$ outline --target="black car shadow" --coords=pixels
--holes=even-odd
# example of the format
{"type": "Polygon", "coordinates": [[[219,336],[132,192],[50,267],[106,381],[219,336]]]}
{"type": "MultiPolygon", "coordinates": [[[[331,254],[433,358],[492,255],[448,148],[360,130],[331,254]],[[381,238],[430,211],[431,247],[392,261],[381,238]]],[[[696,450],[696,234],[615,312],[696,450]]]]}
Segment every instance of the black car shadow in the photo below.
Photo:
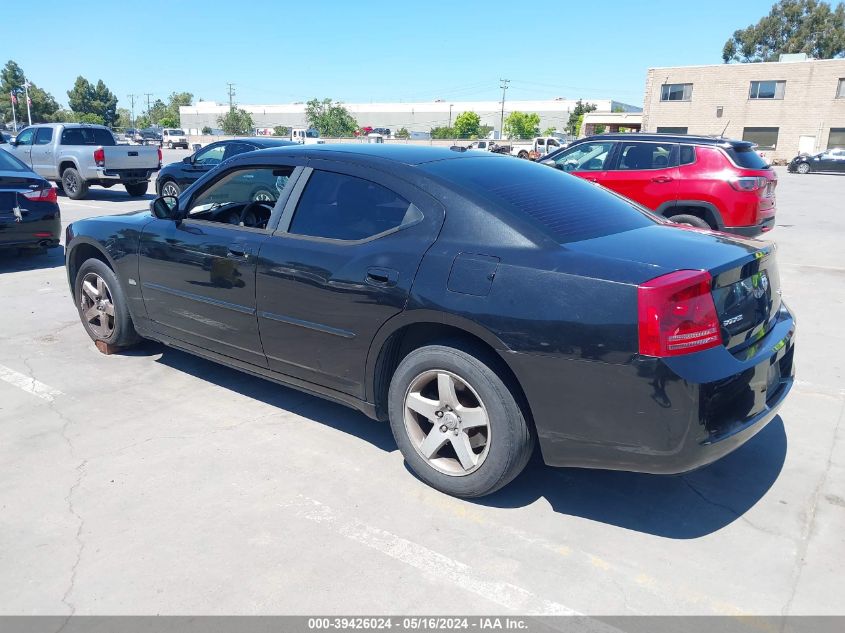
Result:
{"type": "Polygon", "coordinates": [[[300,416],[359,438],[386,452],[395,451],[396,447],[389,425],[375,422],[359,412],[348,407],[277,384],[161,344],[147,341],[140,346],[122,353],[129,355],[146,355],[161,354],[157,362],[184,373],[197,377],[234,392],[300,416]]]}
{"type": "MultiPolygon", "coordinates": [[[[557,513],[588,519],[627,529],[673,539],[699,538],[719,530],[741,517],[763,497],[777,479],[787,455],[787,440],[782,419],[778,416],[744,446],[713,464],[688,474],[675,476],[570,468],[551,468],[543,463],[538,450],[522,474],[505,488],[489,496],[466,502],[501,508],[516,508],[526,506],[544,497],[557,513]]],[[[146,342],[124,354],[146,356],[161,354],[157,362],[245,396],[291,412],[361,439],[386,452],[398,450],[388,424],[375,422],[353,409],[279,385],[154,342],[146,342]]]]}
{"type": "MultiPolygon", "coordinates": [[[[112,188],[104,188],[96,186],[89,188],[83,199],[79,202],[90,201],[108,201],[115,202],[136,201],[136,202],[153,200],[156,196],[154,192],[149,192],[142,196],[130,197],[123,186],[116,185],[112,188]]],[[[61,189],[57,191],[59,198],[67,198],[65,192],[61,189]]],[[[150,182],[150,190],[154,190],[154,184],[150,182]]]]}
{"type": "Polygon", "coordinates": [[[584,518],[666,538],[679,539],[699,538],[719,530],[741,517],[763,497],[780,475],[787,453],[787,439],[782,419],[778,416],[742,447],[713,464],[684,475],[654,475],[617,471],[564,468],[556,469],[544,465],[537,450],[526,470],[513,482],[498,492],[475,501],[480,504],[503,508],[525,506],[542,497],[548,501],[556,512],[584,518]]]}
{"type": "Polygon", "coordinates": [[[55,248],[47,249],[45,253],[36,251],[24,253],[19,253],[17,249],[0,249],[0,274],[51,268],[64,267],[65,262],[64,249],[63,245],[55,248]]]}

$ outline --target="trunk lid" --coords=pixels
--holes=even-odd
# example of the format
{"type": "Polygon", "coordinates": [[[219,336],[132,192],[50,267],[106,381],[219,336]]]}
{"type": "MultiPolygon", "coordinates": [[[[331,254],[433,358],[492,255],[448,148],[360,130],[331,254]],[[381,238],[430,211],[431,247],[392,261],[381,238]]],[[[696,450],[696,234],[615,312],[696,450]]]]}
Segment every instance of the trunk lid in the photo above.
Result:
{"type": "Polygon", "coordinates": [[[24,172],[0,170],[0,223],[5,223],[21,221],[15,212],[19,207],[18,194],[36,191],[50,185],[44,179],[34,175],[29,176],[24,172]]]}
{"type": "MultiPolygon", "coordinates": [[[[741,238],[726,234],[666,224],[657,224],[652,226],[565,245],[566,249],[584,252],[596,256],[643,264],[638,273],[642,278],[633,281],[640,284],[667,273],[687,269],[708,271],[712,277],[712,296],[720,323],[723,343],[732,351],[739,351],[763,337],[773,325],[781,305],[780,280],[776,262],[775,246],[767,242],[741,238]]],[[[625,274],[630,274],[632,270],[629,264],[625,274]]]]}
{"type": "Polygon", "coordinates": [[[150,169],[156,169],[159,163],[158,156],[158,148],[150,146],[106,146],[102,148],[104,151],[104,169],[111,170],[150,169]]]}

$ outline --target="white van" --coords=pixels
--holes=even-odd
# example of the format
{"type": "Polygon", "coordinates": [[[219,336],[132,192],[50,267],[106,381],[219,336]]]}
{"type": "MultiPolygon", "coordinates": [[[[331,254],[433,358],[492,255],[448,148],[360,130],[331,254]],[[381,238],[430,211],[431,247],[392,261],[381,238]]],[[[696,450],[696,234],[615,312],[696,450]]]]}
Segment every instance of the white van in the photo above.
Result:
{"type": "Polygon", "coordinates": [[[169,128],[162,129],[162,146],[171,149],[177,147],[188,149],[188,140],[183,129],[169,128]]]}

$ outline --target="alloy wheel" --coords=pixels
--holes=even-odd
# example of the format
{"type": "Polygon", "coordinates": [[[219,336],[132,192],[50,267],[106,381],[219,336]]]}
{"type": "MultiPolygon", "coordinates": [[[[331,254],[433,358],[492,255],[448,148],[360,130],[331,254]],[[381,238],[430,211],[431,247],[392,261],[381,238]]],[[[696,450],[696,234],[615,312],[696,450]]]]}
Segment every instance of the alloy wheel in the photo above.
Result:
{"type": "Polygon", "coordinates": [[[78,178],[75,174],[66,172],[63,181],[64,188],[68,194],[73,194],[77,193],[79,186],[78,178]]]}
{"type": "Polygon", "coordinates": [[[476,471],[483,463],[489,452],[491,427],[487,410],[477,393],[465,380],[451,372],[443,370],[430,370],[422,373],[412,380],[405,396],[404,418],[405,428],[415,450],[427,463],[440,472],[452,476],[464,476],[476,471]]]}
{"type": "Polygon", "coordinates": [[[177,197],[179,193],[179,189],[172,181],[168,181],[162,186],[161,191],[161,196],[170,196],[177,197]]]}
{"type": "Polygon", "coordinates": [[[797,169],[798,173],[803,174],[807,174],[810,170],[810,165],[806,163],[802,163],[798,165],[797,169]]]}
{"type": "Polygon", "coordinates": [[[86,325],[97,338],[104,340],[110,338],[114,331],[115,325],[115,310],[111,292],[105,280],[96,273],[91,272],[85,275],[82,282],[80,294],[80,308],[86,325]]]}

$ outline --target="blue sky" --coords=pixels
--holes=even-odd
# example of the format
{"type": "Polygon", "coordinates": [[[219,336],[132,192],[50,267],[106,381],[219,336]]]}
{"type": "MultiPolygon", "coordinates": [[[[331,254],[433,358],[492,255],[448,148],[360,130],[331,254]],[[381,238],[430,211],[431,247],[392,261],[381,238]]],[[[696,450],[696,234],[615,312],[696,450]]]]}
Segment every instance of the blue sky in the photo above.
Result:
{"type": "Polygon", "coordinates": [[[611,98],[640,106],[647,67],[720,63],[723,44],[733,31],[753,23],[769,11],[773,0],[665,0],[581,2],[511,2],[463,0],[422,2],[405,0],[361,2],[341,1],[204,0],[144,0],[138,3],[117,3],[41,0],[37,14],[48,16],[33,28],[32,45],[24,37],[2,38],[0,64],[10,57],[21,65],[30,79],[66,105],[66,93],[79,73],[92,81],[102,79],[119,98],[121,107],[128,107],[128,94],[150,93],[164,99],[171,91],[188,91],[206,100],[227,101],[227,82],[236,83],[236,101],[243,103],[277,103],[328,97],[348,102],[500,99],[499,77],[512,79],[507,99],[554,98],[611,98]]]}

